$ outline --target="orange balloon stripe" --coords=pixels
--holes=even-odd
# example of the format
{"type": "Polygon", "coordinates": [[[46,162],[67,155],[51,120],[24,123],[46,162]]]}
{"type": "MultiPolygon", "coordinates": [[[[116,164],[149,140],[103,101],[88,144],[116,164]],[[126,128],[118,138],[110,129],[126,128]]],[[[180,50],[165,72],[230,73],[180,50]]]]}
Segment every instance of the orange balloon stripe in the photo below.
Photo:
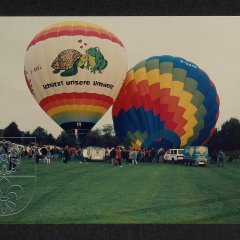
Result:
{"type": "Polygon", "coordinates": [[[123,109],[126,113],[133,105],[137,109],[142,106],[143,106],[145,110],[153,110],[154,114],[161,116],[161,120],[165,120],[167,129],[174,130],[178,133],[179,137],[183,136],[187,132],[183,128],[187,122],[183,117],[185,110],[183,107],[178,106],[179,97],[174,96],[170,96],[171,89],[169,88],[160,89],[159,84],[154,84],[149,86],[147,80],[143,80],[137,84],[136,83],[135,79],[133,79],[121,89],[119,96],[114,104],[113,116],[117,116],[120,110],[123,109]],[[178,128],[176,128],[178,124],[178,128]]]}
{"type": "Polygon", "coordinates": [[[118,44],[123,47],[124,47],[121,41],[113,34],[104,30],[104,29],[93,27],[86,27],[79,25],[80,26],[65,25],[67,26],[62,26],[58,27],[54,26],[53,28],[50,28],[41,32],[37,35],[35,37],[30,43],[27,49],[27,50],[38,42],[46,40],[50,38],[53,38],[61,36],[78,36],[76,35],[83,36],[92,36],[97,37],[103,39],[107,39],[118,44]]]}
{"type": "Polygon", "coordinates": [[[47,112],[51,109],[57,107],[65,105],[92,105],[106,108],[106,112],[111,105],[110,104],[106,102],[93,99],[87,99],[84,98],[80,99],[63,99],[54,101],[47,104],[43,107],[44,111],[47,112]]]}
{"type": "Polygon", "coordinates": [[[55,94],[47,97],[41,100],[39,104],[45,112],[47,112],[51,109],[62,105],[82,104],[93,105],[102,107],[106,108],[106,110],[111,106],[113,102],[113,98],[107,96],[94,93],[78,93],[74,92],[72,93],[67,93],[55,94]]]}

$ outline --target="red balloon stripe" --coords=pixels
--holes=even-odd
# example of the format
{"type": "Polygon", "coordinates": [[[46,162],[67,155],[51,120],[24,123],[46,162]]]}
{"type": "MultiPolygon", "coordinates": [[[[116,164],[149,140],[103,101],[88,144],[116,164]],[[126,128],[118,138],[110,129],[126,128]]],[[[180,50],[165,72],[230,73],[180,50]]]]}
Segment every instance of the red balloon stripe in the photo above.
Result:
{"type": "Polygon", "coordinates": [[[64,105],[71,105],[78,104],[76,105],[83,104],[97,106],[106,108],[106,110],[112,105],[113,101],[114,100],[110,97],[94,93],[82,93],[72,92],[74,93],[69,93],[55,94],[47,97],[40,101],[39,105],[42,107],[45,112],[49,111],[50,109],[64,105]]]}
{"type": "Polygon", "coordinates": [[[98,38],[111,40],[111,41],[116,43],[123,47],[124,47],[121,41],[113,34],[102,29],[92,28],[92,27],[72,26],[63,26],[61,27],[55,27],[51,29],[45,30],[36,35],[32,41],[30,43],[27,49],[28,51],[31,46],[32,46],[41,41],[47,40],[47,39],[51,38],[55,38],[61,36],[93,36],[98,38]]]}

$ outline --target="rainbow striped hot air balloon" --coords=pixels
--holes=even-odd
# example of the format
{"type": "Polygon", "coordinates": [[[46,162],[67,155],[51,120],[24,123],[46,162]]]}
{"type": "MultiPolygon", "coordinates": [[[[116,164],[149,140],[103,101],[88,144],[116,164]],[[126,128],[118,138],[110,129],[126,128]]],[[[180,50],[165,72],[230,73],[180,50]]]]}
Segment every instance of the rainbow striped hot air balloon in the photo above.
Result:
{"type": "Polygon", "coordinates": [[[204,145],[214,132],[216,123],[219,115],[219,98],[215,86],[206,73],[200,69],[197,65],[187,61],[183,58],[168,56],[155,56],[141,62],[128,71],[124,84],[118,96],[113,105],[112,113],[115,131],[119,139],[124,143],[130,146],[138,148],[157,148],[164,147],[171,148],[173,147],[178,148],[187,145],[204,145]]]}
{"type": "Polygon", "coordinates": [[[35,36],[27,48],[25,59],[25,63],[24,70],[26,82],[32,94],[43,110],[59,125],[65,130],[75,132],[84,137],[104,114],[112,104],[118,94],[126,75],[127,69],[127,60],[125,48],[122,43],[114,34],[100,26],[95,24],[83,22],[63,22],[48,27],[35,36]]]}

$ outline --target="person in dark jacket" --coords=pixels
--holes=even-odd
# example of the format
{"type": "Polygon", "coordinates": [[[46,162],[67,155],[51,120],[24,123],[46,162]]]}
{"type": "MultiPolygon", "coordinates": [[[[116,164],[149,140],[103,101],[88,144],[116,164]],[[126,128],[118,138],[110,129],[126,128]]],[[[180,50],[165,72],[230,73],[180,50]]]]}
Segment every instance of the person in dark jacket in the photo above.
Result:
{"type": "Polygon", "coordinates": [[[217,160],[218,164],[218,168],[220,165],[220,163],[222,167],[224,167],[224,163],[225,155],[223,151],[224,150],[220,150],[218,153],[217,160]]]}
{"type": "Polygon", "coordinates": [[[42,156],[42,162],[43,164],[46,160],[47,162],[47,155],[48,151],[46,147],[42,147],[40,151],[42,156]]]}
{"type": "Polygon", "coordinates": [[[68,163],[69,159],[69,149],[67,145],[64,149],[64,160],[63,161],[64,163],[68,163]]]}
{"type": "Polygon", "coordinates": [[[116,152],[115,148],[113,148],[110,153],[111,163],[112,164],[114,164],[116,155],[116,152]]]}

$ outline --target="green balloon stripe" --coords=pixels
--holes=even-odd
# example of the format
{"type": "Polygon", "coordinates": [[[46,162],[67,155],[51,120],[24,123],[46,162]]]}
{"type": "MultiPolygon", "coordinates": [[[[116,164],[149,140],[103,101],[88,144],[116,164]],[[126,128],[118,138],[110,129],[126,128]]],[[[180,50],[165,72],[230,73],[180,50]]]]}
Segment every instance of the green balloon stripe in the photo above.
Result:
{"type": "Polygon", "coordinates": [[[57,122],[62,124],[62,123],[66,122],[64,121],[71,118],[75,120],[73,121],[76,121],[76,119],[81,119],[82,121],[91,122],[96,122],[101,118],[103,114],[94,112],[90,112],[85,111],[84,114],[80,111],[76,112],[77,111],[66,111],[64,112],[58,113],[52,116],[52,119],[57,122]]]}
{"type": "Polygon", "coordinates": [[[170,73],[168,74],[173,74],[173,63],[171,62],[161,62],[160,65],[160,73],[163,74],[170,73]]]}
{"type": "MultiPolygon", "coordinates": [[[[160,62],[159,59],[152,59],[147,61],[145,60],[136,65],[133,69],[136,71],[142,68],[145,68],[147,73],[148,72],[152,70],[161,68],[160,69],[160,74],[172,74],[172,80],[174,81],[178,81],[184,83],[183,91],[185,91],[193,95],[193,97],[189,104],[190,104],[194,105],[197,109],[197,111],[189,121],[193,118],[196,118],[197,122],[197,126],[193,127],[194,135],[196,137],[192,137],[188,139],[188,143],[189,143],[197,139],[197,137],[202,129],[204,128],[204,122],[203,120],[207,113],[206,107],[202,105],[206,97],[198,90],[197,89],[198,84],[196,80],[191,78],[186,77],[188,72],[184,69],[180,68],[174,68],[172,62],[160,62]]],[[[133,134],[129,132],[129,136],[128,136],[134,143],[137,139],[143,142],[145,138],[142,138],[141,133],[137,132],[133,134]]]]}
{"type": "Polygon", "coordinates": [[[153,60],[146,61],[146,66],[145,64],[146,70],[147,72],[152,70],[157,69],[159,70],[159,64],[160,64],[158,59],[151,59],[153,60]]]}
{"type": "Polygon", "coordinates": [[[146,60],[142,61],[136,65],[136,66],[132,68],[135,72],[140,69],[142,68],[146,68],[146,60]]]}
{"type": "Polygon", "coordinates": [[[144,140],[148,137],[148,135],[146,131],[142,133],[138,130],[133,134],[138,138],[136,139],[139,139],[143,144],[144,140]]]}
{"type": "Polygon", "coordinates": [[[179,81],[183,83],[185,83],[187,72],[186,70],[179,68],[174,68],[173,72],[173,76],[172,80],[175,81],[179,81]]]}
{"type": "Polygon", "coordinates": [[[196,91],[198,83],[197,82],[197,81],[191,78],[186,77],[188,78],[185,79],[184,88],[183,87],[184,91],[186,91],[192,94],[196,91]]]}

